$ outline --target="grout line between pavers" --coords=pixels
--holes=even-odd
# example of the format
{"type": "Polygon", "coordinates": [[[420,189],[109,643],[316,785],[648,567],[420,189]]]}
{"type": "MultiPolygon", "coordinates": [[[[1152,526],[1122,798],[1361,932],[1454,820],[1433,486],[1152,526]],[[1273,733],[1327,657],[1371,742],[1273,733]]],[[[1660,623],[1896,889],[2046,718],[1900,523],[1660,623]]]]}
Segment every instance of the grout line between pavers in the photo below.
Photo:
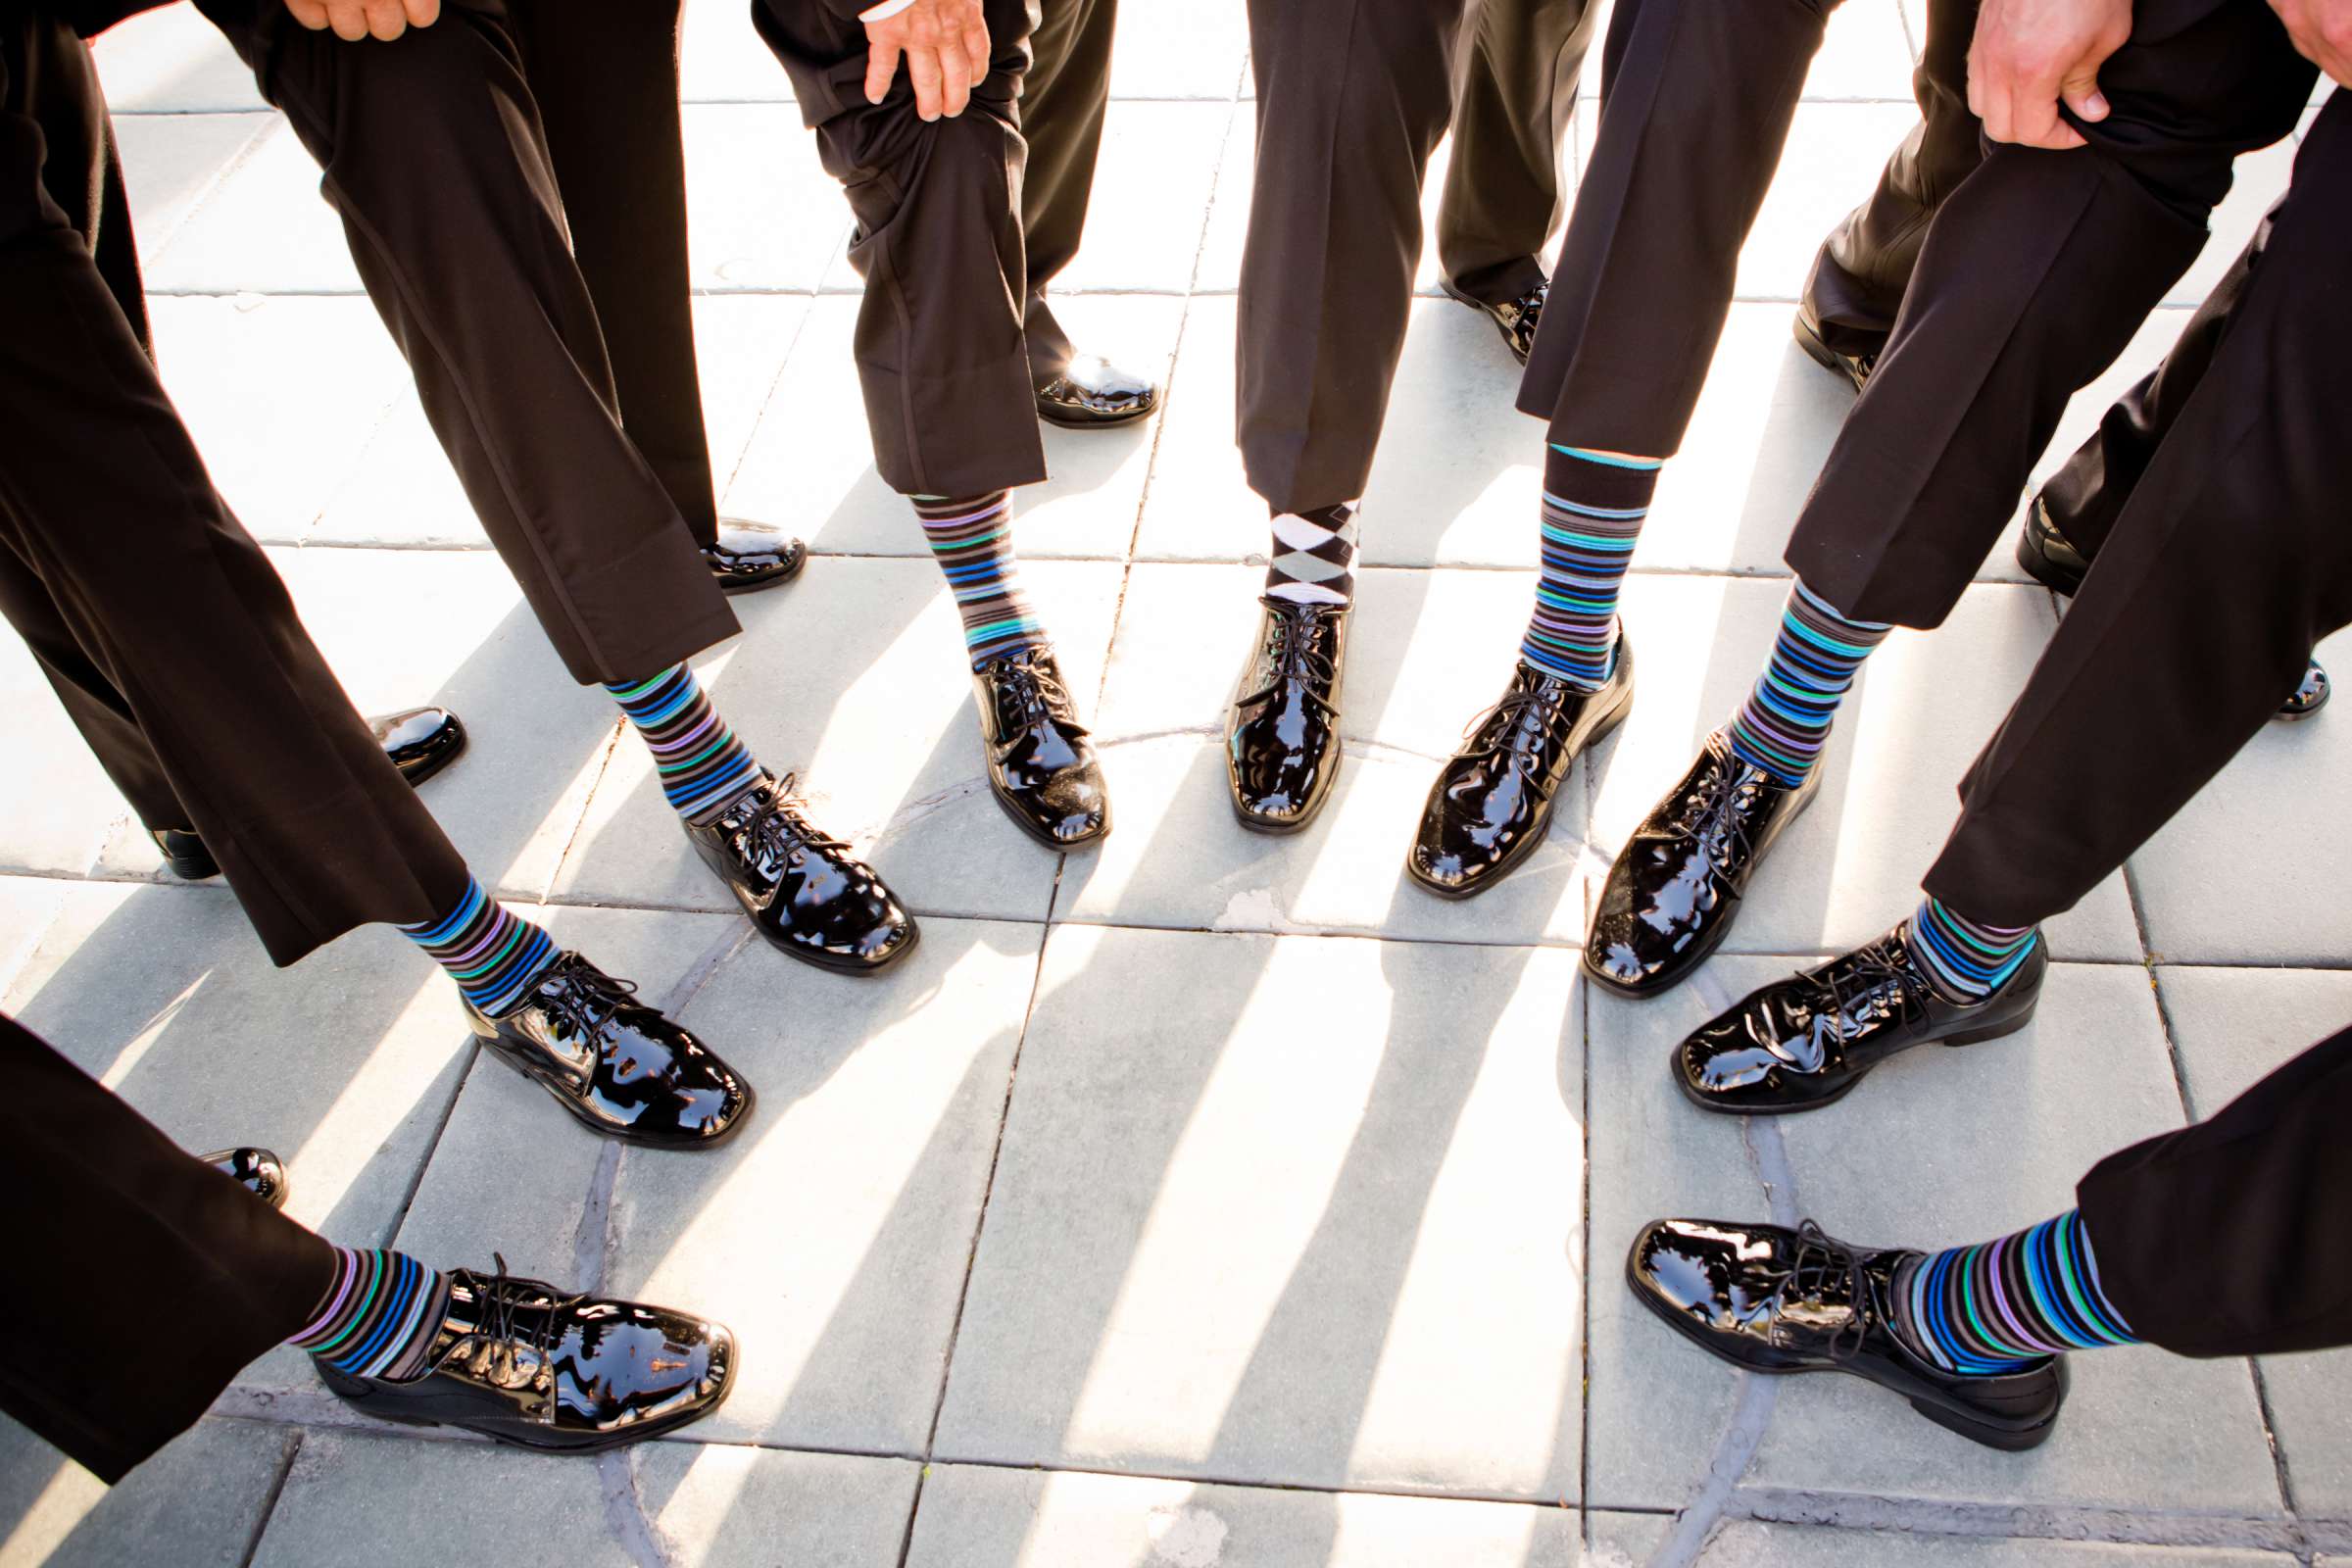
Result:
{"type": "Polygon", "coordinates": [[[237,1561],[237,1568],[251,1568],[290,1478],[291,1470],[301,1451],[307,1433],[305,1429],[297,1427],[292,1430],[257,1516],[251,1536],[237,1561]]]}

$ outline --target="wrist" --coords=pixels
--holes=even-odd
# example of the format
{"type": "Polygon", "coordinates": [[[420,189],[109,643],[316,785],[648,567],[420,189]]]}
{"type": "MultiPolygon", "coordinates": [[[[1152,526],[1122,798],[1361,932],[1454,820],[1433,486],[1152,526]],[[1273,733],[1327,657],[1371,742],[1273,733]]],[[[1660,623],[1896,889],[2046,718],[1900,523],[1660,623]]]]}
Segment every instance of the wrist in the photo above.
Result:
{"type": "Polygon", "coordinates": [[[858,19],[861,23],[869,24],[889,20],[911,8],[916,0],[882,0],[880,3],[858,13],[858,19]]]}

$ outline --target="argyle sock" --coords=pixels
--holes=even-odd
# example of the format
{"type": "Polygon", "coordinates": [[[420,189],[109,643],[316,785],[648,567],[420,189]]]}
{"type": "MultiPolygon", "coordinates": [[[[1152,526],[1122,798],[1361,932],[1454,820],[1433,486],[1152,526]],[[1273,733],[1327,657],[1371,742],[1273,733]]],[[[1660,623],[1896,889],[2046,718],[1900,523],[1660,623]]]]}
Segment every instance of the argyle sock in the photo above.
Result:
{"type": "Polygon", "coordinates": [[[2090,1238],[2078,1210],[2074,1210],[1993,1242],[1928,1254],[1897,1269],[1893,1290],[1896,1333],[1910,1348],[1948,1372],[1989,1375],[2018,1370],[2044,1356],[2074,1350],[2141,1343],[2104,1294],[2090,1238]]]}
{"type": "Polygon", "coordinates": [[[698,826],[715,819],[764,776],[764,770],[714,709],[690,666],[682,662],[645,680],[605,686],[652,752],[667,802],[684,819],[698,826]]]}
{"type": "Polygon", "coordinates": [[[1352,602],[1352,569],[1358,542],[1357,503],[1351,501],[1296,513],[1276,513],[1271,519],[1272,538],[1264,596],[1301,605],[1347,605],[1352,602]]]}
{"type": "Polygon", "coordinates": [[[350,1376],[407,1382],[426,1371],[425,1360],[445,1316],[450,1297],[450,1279],[405,1253],[384,1250],[358,1250],[336,1247],[334,1275],[312,1321],[285,1342],[312,1354],[324,1367],[350,1376]]]}
{"type": "Polygon", "coordinates": [[[2037,934],[2037,927],[2011,928],[1992,926],[1970,920],[1931,897],[1924,900],[1910,921],[1911,946],[1936,990],[1948,1001],[1966,1004],[1981,1002],[2004,985],[2034,947],[2037,934]]]}
{"type": "Polygon", "coordinates": [[[530,986],[560,955],[548,933],[508,911],[469,878],[464,894],[453,910],[438,920],[397,927],[448,971],[468,1003],[487,1016],[499,1017],[519,1007],[530,986]]]}
{"type": "Polygon", "coordinates": [[[1659,474],[1658,461],[1597,454],[1553,443],[1547,446],[1541,528],[1542,571],[1533,614],[1520,654],[1525,663],[1588,690],[1595,690],[1608,678],[1615,662],[1618,598],[1659,474]]]}
{"type": "Polygon", "coordinates": [[[1045,628],[1020,589],[1012,533],[1010,493],[1000,490],[975,498],[910,497],[931,552],[946,576],[961,617],[968,654],[975,669],[992,659],[1046,644],[1045,628]]]}
{"type": "Polygon", "coordinates": [[[1732,752],[1791,787],[1801,784],[1817,764],[1837,711],[1865,659],[1884,641],[1891,626],[1847,619],[1798,581],[1791,590],[1767,670],[1725,730],[1732,752]]]}

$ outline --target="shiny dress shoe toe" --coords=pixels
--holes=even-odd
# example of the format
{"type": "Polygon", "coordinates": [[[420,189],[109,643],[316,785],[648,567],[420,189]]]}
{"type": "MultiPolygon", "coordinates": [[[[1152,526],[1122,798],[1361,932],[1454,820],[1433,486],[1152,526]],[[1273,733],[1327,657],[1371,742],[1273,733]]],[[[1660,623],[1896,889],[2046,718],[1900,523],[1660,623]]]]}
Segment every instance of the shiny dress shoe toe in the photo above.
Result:
{"type": "Polygon", "coordinates": [[[1109,803],[1098,760],[1050,648],[1038,646],[994,658],[974,670],[974,684],[992,794],[1008,816],[1039,843],[1059,851],[1086,847],[1104,837],[1110,828],[1109,803]]]}
{"type": "MultiPolygon", "coordinates": [[[[2038,583],[2063,597],[2072,598],[2083,582],[2091,564],[2065,537],[2049,515],[2045,501],[2038,494],[2031,501],[2016,548],[2016,558],[2021,567],[2038,583]]],[[[2308,662],[2304,676],[2274,716],[2280,721],[2297,721],[2311,716],[2327,704],[2330,691],[2329,676],[2314,658],[2308,662]]]]}
{"type": "Polygon", "coordinates": [[[1523,367],[1528,364],[1547,295],[1547,278],[1517,298],[1499,303],[1491,303],[1464,292],[1449,281],[1444,281],[1441,285],[1447,296],[1486,315],[1494,325],[1515,361],[1523,367]]]}
{"type": "Polygon", "coordinates": [[[751,1086],[686,1029],[635,999],[635,985],[606,975],[578,954],[566,951],[533,983],[522,1006],[495,1019],[466,1004],[467,1020],[485,1048],[545,1088],[572,1116],[599,1133],[624,1141],[667,1149],[709,1149],[726,1143],[749,1118],[756,1102],[751,1086]]]}
{"type": "Polygon", "coordinates": [[[880,970],[911,952],[918,938],[917,924],[873,870],[850,855],[845,844],[813,827],[789,779],[766,778],[708,825],[684,824],[686,834],[705,862],[727,884],[762,937],[788,955],[828,970],[864,974],[880,970]]]}
{"type": "Polygon", "coordinates": [[[739,1364],[736,1344],[727,1328],[663,1308],[558,1291],[547,1283],[508,1276],[502,1260],[494,1277],[460,1269],[452,1275],[449,1305],[421,1375],[403,1382],[356,1377],[318,1367],[329,1389],[365,1415],[403,1424],[452,1426],[519,1447],[578,1452],[611,1448],[676,1430],[712,1412],[727,1398],[739,1364]]]}
{"type": "Polygon", "coordinates": [[[1229,708],[1226,731],[1229,789],[1236,816],[1246,828],[1268,833],[1292,833],[1305,828],[1324,806],[1338,775],[1342,753],[1339,710],[1349,612],[1348,605],[1301,605],[1266,597],[1257,642],[1229,708]]]}
{"type": "Polygon", "coordinates": [[[1538,848],[1548,830],[1555,798],[1579,756],[1612,732],[1631,710],[1635,666],[1629,641],[1620,635],[1613,671],[1597,691],[1588,691],[1520,662],[1502,699],[1471,723],[1464,742],[1432,786],[1407,862],[1408,873],[1424,888],[1445,898],[1467,898],[1497,882],[1538,848]]]}
{"type": "Polygon", "coordinates": [[[802,571],[808,558],[805,542],[768,525],[722,516],[718,520],[714,544],[700,547],[710,571],[723,593],[736,594],[765,589],[792,580],[802,571]]]}
{"type": "Polygon", "coordinates": [[[202,1161],[244,1186],[255,1196],[274,1208],[283,1210],[290,1192],[290,1182],[283,1163],[274,1152],[261,1148],[242,1147],[199,1155],[202,1161]]]}
{"type": "Polygon", "coordinates": [[[1850,354],[1832,347],[1819,326],[1801,308],[1793,320],[1793,334],[1799,347],[1808,357],[1847,381],[1857,393],[1861,392],[1875,369],[1878,353],[1850,354]]]}
{"type": "Polygon", "coordinates": [[[1731,1365],[1766,1375],[1843,1372],[1898,1394],[1930,1420],[1977,1443],[2011,1451],[2034,1448],[2050,1436],[2069,1389],[2063,1357],[2044,1357],[2015,1372],[1986,1376],[1949,1374],[1913,1351],[1895,1331],[1892,1307],[1897,1273],[1918,1252],[1854,1248],[1828,1236],[1809,1220],[1793,1231],[1779,1226],[1669,1218],[1651,1223],[1637,1236],[1627,1259],[1627,1281],[1638,1300],[1681,1335],[1731,1365]]]}
{"type": "Polygon", "coordinates": [[[1675,1051],[1671,1066],[1686,1097],[1707,1110],[1735,1114],[1794,1112],[1826,1106],[1849,1093],[1873,1067],[1895,1054],[1922,1045],[1967,1046],[2003,1037],[2026,1027],[2034,1012],[2047,967],[2046,945],[2038,938],[2004,985],[1979,1004],[1952,1004],[1935,991],[1911,945],[1907,923],[1875,942],[1809,971],[1760,989],[1688,1038],[1675,1051]]]}
{"type": "Polygon", "coordinates": [[[1610,869],[1586,942],[1584,964],[1590,976],[1616,994],[1639,998],[1658,995],[1687,977],[1722,943],[1732,926],[1753,872],[1779,835],[1799,815],[1818,790],[1818,772],[1794,788],[1738,758],[1719,731],[1709,736],[1692,767],[1634,830],[1610,869]]]}
{"type": "Polygon", "coordinates": [[[1160,389],[1154,382],[1090,354],[1075,357],[1058,374],[1035,389],[1039,417],[1060,426],[1093,428],[1126,424],[1149,416],[1158,405],[1160,389]]]}
{"type": "Polygon", "coordinates": [[[371,731],[390,760],[411,785],[418,785],[440,773],[463,754],[468,743],[467,731],[458,715],[444,708],[427,706],[367,719],[371,731]]]}

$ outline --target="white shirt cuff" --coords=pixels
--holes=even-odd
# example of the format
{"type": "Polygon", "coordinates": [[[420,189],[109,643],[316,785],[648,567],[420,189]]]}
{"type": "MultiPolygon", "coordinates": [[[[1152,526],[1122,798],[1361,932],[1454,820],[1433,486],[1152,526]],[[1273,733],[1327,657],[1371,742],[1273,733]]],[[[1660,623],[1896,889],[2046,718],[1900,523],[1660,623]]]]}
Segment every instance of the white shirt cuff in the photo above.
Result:
{"type": "Polygon", "coordinates": [[[916,0],[883,0],[883,2],[858,14],[860,22],[868,24],[888,20],[907,10],[914,4],[916,0]]]}

